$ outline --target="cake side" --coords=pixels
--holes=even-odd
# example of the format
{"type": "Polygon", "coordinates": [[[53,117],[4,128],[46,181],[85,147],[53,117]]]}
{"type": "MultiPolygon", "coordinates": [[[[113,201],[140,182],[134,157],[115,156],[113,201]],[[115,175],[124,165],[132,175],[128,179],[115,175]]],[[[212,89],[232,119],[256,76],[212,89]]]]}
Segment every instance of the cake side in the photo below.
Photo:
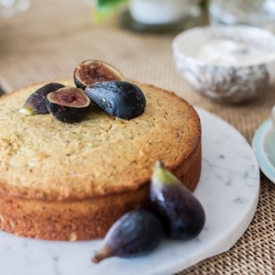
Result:
{"type": "MultiPolygon", "coordinates": [[[[16,197],[9,197],[0,193],[0,228],[5,231],[18,235],[32,238],[52,240],[56,240],[73,241],[103,238],[114,222],[124,214],[134,209],[148,208],[150,203],[149,200],[149,182],[148,182],[136,190],[94,198],[77,200],[55,201],[27,199],[16,197]]],[[[201,165],[201,146],[198,146],[190,158],[177,167],[173,172],[181,181],[188,184],[187,187],[193,190],[199,181],[201,165]]]]}

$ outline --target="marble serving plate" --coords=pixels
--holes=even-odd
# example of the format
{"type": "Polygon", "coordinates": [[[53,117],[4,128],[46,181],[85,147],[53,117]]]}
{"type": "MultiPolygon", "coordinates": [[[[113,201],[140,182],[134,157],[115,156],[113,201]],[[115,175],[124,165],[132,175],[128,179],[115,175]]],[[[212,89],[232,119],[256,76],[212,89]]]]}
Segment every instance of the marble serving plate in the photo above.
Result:
{"type": "Polygon", "coordinates": [[[147,256],[131,259],[110,258],[96,265],[91,262],[91,258],[102,243],[102,240],[77,242],[58,242],[34,240],[15,236],[0,231],[0,274],[9,275],[16,275],[20,274],[29,275],[107,275],[166,275],[178,272],[207,258],[229,250],[243,234],[249,225],[255,213],[258,201],[259,191],[259,169],[257,161],[251,148],[243,136],[226,122],[214,115],[198,108],[197,110],[201,118],[203,135],[202,172],[199,184],[194,193],[200,200],[206,212],[206,223],[204,229],[196,239],[184,242],[165,239],[158,248],[147,256]]]}

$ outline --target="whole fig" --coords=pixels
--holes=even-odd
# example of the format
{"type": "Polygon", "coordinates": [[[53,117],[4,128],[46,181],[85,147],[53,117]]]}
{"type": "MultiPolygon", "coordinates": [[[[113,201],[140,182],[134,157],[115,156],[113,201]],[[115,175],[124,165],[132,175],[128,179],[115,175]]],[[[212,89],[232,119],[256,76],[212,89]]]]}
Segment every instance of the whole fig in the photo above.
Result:
{"type": "Polygon", "coordinates": [[[126,258],[138,256],[149,253],[155,248],[156,248],[161,241],[163,234],[163,229],[161,223],[158,219],[152,212],[142,209],[137,210],[133,210],[123,215],[120,219],[116,221],[107,233],[104,240],[103,245],[101,248],[92,259],[93,263],[97,263],[106,258],[115,256],[117,257],[126,258]]]}
{"type": "Polygon", "coordinates": [[[161,161],[157,161],[155,167],[151,180],[150,187],[150,197],[152,209],[163,223],[165,233],[169,236],[176,239],[187,240],[194,238],[202,231],[205,223],[205,212],[202,205],[198,199],[185,187],[183,183],[178,180],[170,171],[166,169],[161,161]]]}

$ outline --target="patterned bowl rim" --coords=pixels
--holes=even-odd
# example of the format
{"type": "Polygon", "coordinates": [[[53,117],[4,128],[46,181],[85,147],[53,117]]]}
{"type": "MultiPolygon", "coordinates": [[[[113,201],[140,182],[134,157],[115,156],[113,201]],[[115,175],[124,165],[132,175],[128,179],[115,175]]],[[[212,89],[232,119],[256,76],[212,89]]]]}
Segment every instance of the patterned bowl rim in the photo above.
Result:
{"type": "Polygon", "coordinates": [[[195,64],[202,66],[209,66],[215,68],[225,68],[225,69],[254,67],[256,66],[260,66],[264,65],[268,63],[272,63],[275,59],[275,35],[269,31],[257,27],[249,26],[237,25],[239,26],[211,26],[197,27],[191,28],[185,31],[180,33],[173,39],[172,44],[172,49],[174,56],[175,60],[183,60],[195,64]],[[269,49],[274,51],[274,53],[268,62],[263,61],[263,62],[252,63],[248,65],[241,64],[236,66],[230,65],[217,65],[205,62],[194,57],[188,55],[183,52],[179,47],[182,40],[186,38],[186,36],[192,33],[196,34],[196,31],[199,35],[199,32],[209,34],[211,35],[214,34],[218,36],[224,36],[224,34],[236,35],[245,34],[245,39],[251,39],[257,37],[261,38],[261,42],[264,38],[268,41],[267,45],[269,49]]]}

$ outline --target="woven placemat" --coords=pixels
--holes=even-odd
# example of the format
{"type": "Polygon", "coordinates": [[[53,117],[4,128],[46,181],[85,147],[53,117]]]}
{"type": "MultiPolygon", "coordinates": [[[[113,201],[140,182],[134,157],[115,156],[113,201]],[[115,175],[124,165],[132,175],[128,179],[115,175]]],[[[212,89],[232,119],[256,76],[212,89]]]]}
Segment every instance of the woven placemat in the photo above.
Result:
{"type": "MultiPolygon", "coordinates": [[[[271,108],[275,103],[275,92],[273,87],[256,100],[245,104],[232,106],[218,104],[195,93],[180,77],[175,67],[171,49],[171,43],[176,34],[167,34],[163,35],[135,33],[120,28],[116,19],[99,25],[92,22],[90,7],[83,1],[50,0],[46,1],[36,0],[29,11],[9,19],[0,19],[0,58],[1,62],[0,77],[0,84],[9,92],[42,81],[50,81],[54,79],[72,77],[75,66],[85,59],[96,59],[103,60],[115,66],[128,78],[155,85],[174,92],[196,106],[203,108],[219,116],[234,126],[251,143],[255,131],[263,121],[269,117],[271,108]]],[[[261,175],[261,188],[259,205],[255,216],[251,224],[243,236],[230,251],[208,259],[178,274],[184,275],[223,274],[275,274],[274,258],[275,244],[274,237],[275,187],[265,176],[261,175]]]]}

